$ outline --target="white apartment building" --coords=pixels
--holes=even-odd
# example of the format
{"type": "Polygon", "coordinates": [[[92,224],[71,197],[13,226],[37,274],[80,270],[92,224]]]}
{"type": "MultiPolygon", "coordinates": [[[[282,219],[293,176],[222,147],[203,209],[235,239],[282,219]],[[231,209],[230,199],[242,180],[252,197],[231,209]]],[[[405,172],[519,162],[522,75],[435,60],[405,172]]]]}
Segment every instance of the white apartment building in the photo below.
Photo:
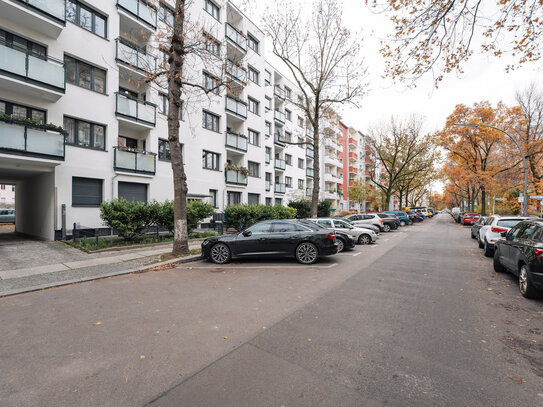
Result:
{"type": "Polygon", "coordinates": [[[12,185],[0,184],[0,208],[10,208],[14,207],[15,203],[15,185],[12,185]]]}
{"type": "MultiPolygon", "coordinates": [[[[48,239],[58,237],[64,222],[68,231],[75,222],[82,227],[98,228],[103,225],[99,215],[99,203],[116,198],[147,201],[173,199],[172,173],[167,140],[166,99],[162,88],[145,80],[164,61],[155,45],[172,19],[168,1],[116,0],[79,1],[75,0],[0,0],[0,183],[16,185],[16,231],[48,239]],[[48,123],[62,127],[65,133],[52,127],[48,123]]],[[[290,101],[295,97],[293,85],[264,59],[264,34],[231,3],[207,0],[194,0],[189,11],[192,21],[202,25],[210,48],[218,53],[217,65],[189,59],[184,66],[205,84],[213,84],[226,59],[226,73],[231,79],[231,88],[205,98],[186,96],[183,102],[180,136],[188,182],[188,199],[207,199],[220,211],[227,205],[239,203],[286,204],[289,200],[301,198],[312,185],[311,148],[284,143],[307,135],[302,115],[290,101]]]]}

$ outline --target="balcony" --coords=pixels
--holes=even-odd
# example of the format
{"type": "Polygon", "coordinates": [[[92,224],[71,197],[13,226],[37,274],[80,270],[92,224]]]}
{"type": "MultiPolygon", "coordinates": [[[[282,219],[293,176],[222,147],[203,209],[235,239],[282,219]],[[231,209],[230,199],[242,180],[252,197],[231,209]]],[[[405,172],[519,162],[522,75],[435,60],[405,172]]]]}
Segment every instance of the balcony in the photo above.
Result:
{"type": "Polygon", "coordinates": [[[348,140],[349,146],[356,147],[358,146],[358,144],[356,140],[352,138],[349,138],[348,140]]]}
{"type": "Polygon", "coordinates": [[[140,151],[129,150],[118,147],[114,147],[114,169],[117,171],[123,171],[143,174],[154,175],[156,171],[156,155],[155,153],[140,151]]]}
{"type": "Polygon", "coordinates": [[[306,157],[311,158],[309,159],[313,159],[314,157],[314,150],[311,148],[306,148],[306,157]]]}
{"type": "Polygon", "coordinates": [[[369,171],[365,171],[365,176],[367,177],[371,177],[371,175],[369,171]]]}
{"type": "Polygon", "coordinates": [[[235,170],[230,170],[226,169],[225,172],[225,181],[227,184],[240,185],[244,186],[247,185],[247,176],[242,173],[241,171],[235,170]]]}
{"type": "Polygon", "coordinates": [[[247,39],[245,36],[229,23],[225,23],[225,34],[226,38],[232,42],[238,47],[245,52],[246,52],[247,46],[247,39]]]}
{"type": "Polygon", "coordinates": [[[327,190],[326,189],[324,196],[325,199],[330,199],[334,200],[339,198],[338,197],[337,191],[327,190]]]}
{"type": "Polygon", "coordinates": [[[325,155],[324,159],[324,163],[335,167],[342,167],[341,161],[337,158],[333,156],[325,155]]]}
{"type": "Polygon", "coordinates": [[[358,156],[357,154],[353,152],[349,152],[348,155],[349,159],[352,161],[356,161],[358,160],[358,156]]]}
{"type": "Polygon", "coordinates": [[[325,172],[324,177],[325,182],[338,183],[342,182],[342,177],[339,175],[334,174],[329,172],[325,172]]]}
{"type": "Polygon", "coordinates": [[[31,124],[16,120],[6,119],[0,122],[0,153],[39,157],[57,160],[64,160],[65,154],[65,135],[57,130],[47,130],[40,126],[31,124]]]}
{"type": "Polygon", "coordinates": [[[279,86],[280,85],[275,85],[274,88],[274,95],[278,97],[279,99],[284,100],[285,98],[285,93],[284,89],[279,86]]]}
{"type": "Polygon", "coordinates": [[[276,131],[274,135],[274,143],[278,145],[283,146],[285,145],[283,137],[283,135],[280,131],[276,131]]]}
{"type": "Polygon", "coordinates": [[[284,159],[276,158],[274,160],[274,167],[276,170],[280,170],[284,171],[286,168],[286,162],[284,159]]]}
{"type": "Polygon", "coordinates": [[[8,21],[12,22],[18,26],[29,28],[50,38],[57,39],[65,26],[65,17],[66,11],[65,4],[65,0],[17,0],[5,1],[0,1],[0,14],[8,21]]]}
{"type": "Polygon", "coordinates": [[[284,124],[285,122],[285,116],[284,112],[278,111],[280,110],[275,110],[274,113],[274,119],[284,124]]]}
{"type": "Polygon", "coordinates": [[[158,13],[156,9],[146,2],[142,0],[117,0],[117,7],[126,12],[133,18],[139,22],[144,24],[144,26],[152,28],[152,32],[156,29],[157,25],[157,17],[158,13]]]}
{"type": "Polygon", "coordinates": [[[313,188],[306,188],[305,191],[306,196],[312,196],[313,192],[313,188]]]}
{"type": "Polygon", "coordinates": [[[280,193],[284,194],[286,191],[286,184],[284,183],[275,183],[274,186],[274,192],[276,193],[280,193]]]}
{"type": "Polygon", "coordinates": [[[306,168],[306,176],[312,178],[314,177],[314,170],[311,168],[306,168]]]}
{"type": "Polygon", "coordinates": [[[248,141],[247,137],[236,133],[226,131],[226,139],[225,146],[228,148],[243,152],[247,152],[248,141]]]}
{"type": "Polygon", "coordinates": [[[58,100],[65,92],[65,75],[64,62],[50,57],[40,58],[7,46],[4,42],[0,41],[0,88],[6,92],[3,94],[22,94],[31,97],[53,102],[58,100]]]}
{"type": "Polygon", "coordinates": [[[355,167],[349,166],[349,169],[348,170],[350,174],[357,174],[358,172],[358,171],[355,167]]]}
{"type": "Polygon", "coordinates": [[[270,191],[271,189],[271,181],[267,180],[265,182],[265,189],[266,191],[270,191]]]}
{"type": "Polygon", "coordinates": [[[243,67],[239,66],[229,59],[226,62],[226,73],[233,79],[244,85],[247,83],[247,70],[243,67]]]}
{"type": "Polygon", "coordinates": [[[226,98],[225,110],[230,113],[236,114],[236,117],[242,117],[243,119],[247,119],[247,103],[244,102],[231,96],[227,95],[226,98]]]}
{"type": "Polygon", "coordinates": [[[265,154],[265,163],[268,164],[271,162],[271,153],[267,152],[265,154]]]}
{"type": "Polygon", "coordinates": [[[123,38],[120,37],[116,39],[116,59],[117,61],[127,65],[131,68],[146,73],[151,73],[156,71],[157,65],[157,58],[154,56],[146,53],[144,49],[140,48],[123,38]]]}
{"type": "Polygon", "coordinates": [[[120,93],[116,93],[116,115],[121,118],[127,119],[145,127],[154,127],[156,123],[156,105],[146,102],[134,99],[120,93]]]}

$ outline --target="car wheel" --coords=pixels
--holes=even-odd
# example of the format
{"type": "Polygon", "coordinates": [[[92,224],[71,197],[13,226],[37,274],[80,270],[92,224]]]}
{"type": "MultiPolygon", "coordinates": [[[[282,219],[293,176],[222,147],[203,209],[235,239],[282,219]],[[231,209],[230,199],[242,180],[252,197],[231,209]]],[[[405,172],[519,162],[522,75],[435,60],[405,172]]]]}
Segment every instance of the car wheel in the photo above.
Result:
{"type": "Polygon", "coordinates": [[[230,249],[226,244],[222,243],[217,243],[211,248],[210,253],[210,257],[211,261],[217,264],[224,264],[230,261],[231,255],[230,249]]]}
{"type": "Polygon", "coordinates": [[[485,239],[484,246],[484,256],[487,257],[492,257],[493,255],[494,250],[492,249],[486,240],[485,239]]]}
{"type": "Polygon", "coordinates": [[[502,273],[506,272],[506,270],[504,266],[501,263],[499,259],[499,249],[496,249],[493,258],[493,265],[494,271],[498,273],[502,273]]]}
{"type": "Polygon", "coordinates": [[[371,242],[371,238],[370,236],[366,234],[363,234],[359,236],[358,240],[358,244],[365,245],[370,244],[371,242]]]}
{"type": "Polygon", "coordinates": [[[473,233],[473,230],[471,233],[471,237],[472,239],[476,239],[476,237],[473,233]]]}
{"type": "Polygon", "coordinates": [[[406,222],[402,220],[401,222],[400,220],[400,226],[406,226],[406,222]]]}
{"type": "Polygon", "coordinates": [[[478,239],[478,247],[482,249],[484,247],[484,243],[480,240],[480,236],[478,239]]]}
{"type": "Polygon", "coordinates": [[[344,251],[345,247],[345,243],[344,243],[343,239],[339,238],[336,238],[338,245],[338,249],[337,251],[338,253],[344,251]]]}
{"type": "Polygon", "coordinates": [[[539,298],[542,294],[534,287],[529,274],[527,265],[523,264],[520,269],[519,274],[519,289],[522,295],[526,298],[539,298]]]}
{"type": "Polygon", "coordinates": [[[383,231],[386,232],[390,232],[391,229],[389,225],[387,224],[386,223],[383,227],[383,231]]]}
{"type": "Polygon", "coordinates": [[[316,262],[318,258],[318,254],[317,247],[313,243],[307,242],[302,242],[296,249],[296,257],[297,261],[303,264],[312,264],[316,262]]]}

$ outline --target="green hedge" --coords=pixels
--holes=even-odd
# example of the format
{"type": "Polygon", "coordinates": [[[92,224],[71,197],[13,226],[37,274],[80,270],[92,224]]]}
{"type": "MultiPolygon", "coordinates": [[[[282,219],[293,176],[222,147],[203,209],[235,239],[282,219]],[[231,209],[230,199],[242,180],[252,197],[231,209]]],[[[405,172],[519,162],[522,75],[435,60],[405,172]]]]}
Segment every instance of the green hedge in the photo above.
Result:
{"type": "Polygon", "coordinates": [[[296,218],[300,219],[309,218],[311,213],[310,202],[305,200],[301,200],[297,201],[292,201],[288,203],[288,206],[292,208],[296,209],[296,218]]]}
{"type": "Polygon", "coordinates": [[[323,200],[318,203],[317,214],[318,217],[330,217],[332,201],[328,200],[323,200]]]}
{"type": "Polygon", "coordinates": [[[285,219],[294,218],[296,215],[296,209],[279,205],[272,206],[260,204],[256,205],[240,204],[227,207],[224,212],[225,212],[228,226],[240,231],[260,221],[275,219],[285,219]]]}
{"type": "MultiPolygon", "coordinates": [[[[119,236],[127,240],[133,240],[142,236],[150,226],[157,225],[165,227],[172,233],[174,229],[174,206],[173,201],[166,201],[162,203],[154,201],[150,203],[136,202],[130,202],[123,199],[117,199],[102,203],[100,210],[100,216],[106,225],[116,230],[119,236]]],[[[189,233],[198,226],[198,222],[212,215],[214,212],[212,205],[198,201],[187,202],[187,224],[189,233]]]]}

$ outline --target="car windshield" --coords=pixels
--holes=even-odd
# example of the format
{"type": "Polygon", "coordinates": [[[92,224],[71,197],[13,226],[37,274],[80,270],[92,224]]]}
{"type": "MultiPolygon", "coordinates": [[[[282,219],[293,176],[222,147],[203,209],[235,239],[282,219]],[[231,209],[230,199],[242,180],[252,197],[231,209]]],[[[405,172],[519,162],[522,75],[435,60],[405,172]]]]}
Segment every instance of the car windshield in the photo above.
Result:
{"type": "Polygon", "coordinates": [[[511,228],[516,225],[524,219],[500,219],[502,220],[498,220],[497,225],[498,226],[506,227],[507,228],[511,228]]]}

